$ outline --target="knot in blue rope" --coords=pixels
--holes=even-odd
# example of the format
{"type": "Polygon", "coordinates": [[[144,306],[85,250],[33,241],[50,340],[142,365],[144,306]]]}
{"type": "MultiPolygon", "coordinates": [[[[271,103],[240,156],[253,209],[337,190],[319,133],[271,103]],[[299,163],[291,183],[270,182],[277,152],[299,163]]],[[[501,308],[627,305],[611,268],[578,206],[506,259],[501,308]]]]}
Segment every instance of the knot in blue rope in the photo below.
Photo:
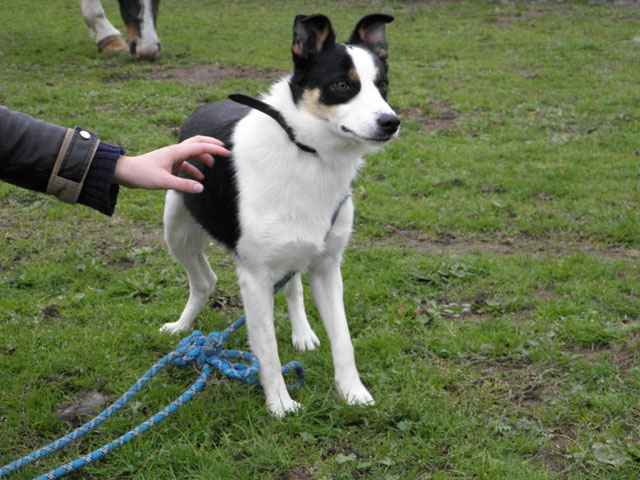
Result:
{"type": "Polygon", "coordinates": [[[179,343],[176,349],[177,356],[173,359],[173,363],[180,368],[185,368],[196,362],[198,369],[202,369],[210,357],[219,356],[222,354],[224,346],[224,340],[219,332],[213,332],[207,336],[196,330],[190,335],[182,339],[179,343]]]}
{"type": "Polygon", "coordinates": [[[215,368],[228,378],[240,380],[248,384],[255,385],[259,383],[255,377],[259,370],[259,362],[256,356],[248,352],[232,350],[224,350],[224,339],[229,336],[231,332],[213,332],[206,336],[196,330],[190,335],[180,341],[175,351],[176,356],[171,361],[180,368],[185,368],[195,363],[198,368],[202,370],[208,365],[215,368]],[[236,359],[251,363],[248,364],[230,362],[229,359],[236,359]]]}

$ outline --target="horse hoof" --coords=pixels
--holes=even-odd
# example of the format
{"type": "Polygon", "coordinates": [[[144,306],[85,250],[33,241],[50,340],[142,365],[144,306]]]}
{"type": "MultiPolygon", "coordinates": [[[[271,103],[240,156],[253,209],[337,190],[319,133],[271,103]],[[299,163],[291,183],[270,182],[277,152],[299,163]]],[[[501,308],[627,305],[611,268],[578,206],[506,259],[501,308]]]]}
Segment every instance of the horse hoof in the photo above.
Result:
{"type": "Polygon", "coordinates": [[[107,37],[106,37],[99,42],[97,44],[99,51],[128,51],[128,47],[126,43],[120,35],[112,35],[107,37]]]}

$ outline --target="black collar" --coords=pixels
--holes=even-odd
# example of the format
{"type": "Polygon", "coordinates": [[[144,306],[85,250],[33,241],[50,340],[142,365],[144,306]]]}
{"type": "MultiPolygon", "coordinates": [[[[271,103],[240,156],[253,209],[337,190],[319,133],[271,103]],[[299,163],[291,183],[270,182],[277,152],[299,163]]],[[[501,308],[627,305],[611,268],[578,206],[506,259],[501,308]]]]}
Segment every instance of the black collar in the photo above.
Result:
{"type": "Polygon", "coordinates": [[[250,107],[259,111],[273,118],[286,132],[290,140],[302,150],[309,153],[317,154],[317,151],[311,147],[297,141],[294,133],[291,127],[288,125],[281,112],[272,106],[258,99],[244,94],[235,93],[229,95],[228,98],[233,101],[250,107]]]}

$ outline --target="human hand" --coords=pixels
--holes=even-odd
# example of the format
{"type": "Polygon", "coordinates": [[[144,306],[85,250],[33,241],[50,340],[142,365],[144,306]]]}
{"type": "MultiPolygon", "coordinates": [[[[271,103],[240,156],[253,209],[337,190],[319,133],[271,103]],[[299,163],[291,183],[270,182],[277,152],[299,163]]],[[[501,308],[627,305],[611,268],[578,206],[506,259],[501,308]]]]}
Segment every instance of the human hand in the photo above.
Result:
{"type": "Polygon", "coordinates": [[[160,189],[171,189],[183,191],[189,193],[199,193],[203,191],[203,186],[199,181],[177,177],[177,173],[185,173],[198,180],[204,179],[204,175],[195,167],[186,161],[193,158],[211,167],[214,161],[212,155],[229,156],[230,152],[223,147],[223,143],[215,138],[203,136],[195,136],[178,144],[167,146],[136,157],[121,156],[117,161],[114,176],[114,182],[129,188],[160,189]]]}

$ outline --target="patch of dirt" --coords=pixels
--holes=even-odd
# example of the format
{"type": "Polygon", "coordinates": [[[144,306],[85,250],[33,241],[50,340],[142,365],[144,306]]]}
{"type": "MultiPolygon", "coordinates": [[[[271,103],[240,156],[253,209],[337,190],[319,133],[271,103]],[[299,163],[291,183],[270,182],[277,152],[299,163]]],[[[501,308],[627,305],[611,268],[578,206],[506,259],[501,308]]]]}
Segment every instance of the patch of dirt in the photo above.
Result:
{"type": "Polygon", "coordinates": [[[59,311],[59,306],[55,304],[51,304],[42,310],[42,314],[46,317],[53,319],[61,320],[65,318],[64,317],[59,311]]]}
{"type": "Polygon", "coordinates": [[[528,252],[538,255],[544,255],[554,257],[565,256],[570,253],[581,252],[589,255],[607,258],[640,258],[640,250],[630,249],[622,247],[602,247],[584,240],[561,240],[553,241],[532,239],[526,236],[499,238],[494,241],[484,240],[469,240],[459,239],[454,232],[441,232],[437,238],[432,238],[414,228],[399,227],[394,225],[386,225],[388,236],[370,239],[365,239],[359,244],[355,245],[361,248],[378,247],[385,247],[401,245],[423,254],[442,255],[459,255],[477,251],[484,254],[500,254],[507,255],[528,252]]]}
{"type": "MultiPolygon", "coordinates": [[[[499,25],[510,25],[515,23],[526,22],[535,19],[550,17],[566,16],[570,14],[572,10],[568,7],[562,6],[555,6],[551,8],[539,9],[533,9],[521,12],[515,15],[507,15],[496,17],[495,23],[499,25]]],[[[501,12],[497,12],[498,16],[501,12]]]]}
{"type": "Polygon", "coordinates": [[[411,106],[397,110],[399,114],[406,117],[410,120],[417,121],[425,131],[433,131],[438,130],[451,131],[455,130],[457,119],[461,116],[453,108],[452,104],[448,102],[434,101],[429,103],[428,111],[431,113],[425,113],[421,107],[417,106],[411,106]]]}
{"type": "Polygon", "coordinates": [[[212,299],[209,306],[210,309],[220,309],[225,310],[228,308],[233,308],[233,309],[242,307],[242,301],[239,296],[229,295],[222,292],[217,292],[212,299]]]}
{"type": "Polygon", "coordinates": [[[555,368],[551,368],[547,365],[530,363],[523,359],[511,359],[505,362],[498,359],[491,359],[481,355],[470,355],[463,358],[473,361],[473,367],[481,374],[476,383],[479,387],[488,382],[499,382],[507,386],[512,399],[520,404],[533,404],[551,401],[560,401],[565,393],[565,385],[563,378],[573,367],[575,361],[584,360],[591,364],[601,363],[601,354],[610,355],[610,362],[617,366],[622,372],[627,372],[638,365],[636,352],[624,345],[614,345],[593,349],[584,349],[574,350],[568,347],[567,352],[574,352],[569,362],[555,368]]]}
{"type": "Polygon", "coordinates": [[[589,0],[589,5],[597,5],[607,7],[640,7],[640,0],[589,0]]]}
{"type": "Polygon", "coordinates": [[[512,243],[506,242],[491,242],[476,240],[459,240],[455,234],[450,232],[442,232],[437,239],[430,238],[421,232],[415,229],[399,227],[390,225],[386,228],[389,233],[386,237],[364,240],[364,244],[357,245],[364,248],[373,247],[386,247],[398,245],[402,245],[422,254],[442,255],[443,254],[458,255],[474,251],[475,250],[488,254],[510,254],[514,253],[514,248],[512,243]]]}
{"type": "Polygon", "coordinates": [[[516,402],[520,405],[533,405],[562,397],[562,379],[558,377],[559,373],[539,365],[528,363],[522,360],[516,360],[509,362],[501,362],[497,359],[490,359],[483,357],[479,357],[473,367],[481,374],[475,384],[480,387],[487,383],[491,385],[497,384],[496,388],[502,388],[512,401],[516,402]]]}
{"type": "Polygon", "coordinates": [[[591,364],[599,363],[601,355],[605,354],[610,357],[608,360],[610,364],[616,365],[622,372],[626,372],[637,366],[638,366],[637,354],[629,350],[623,346],[614,345],[612,346],[608,345],[601,347],[592,349],[584,348],[576,350],[575,358],[582,359],[591,364]]]}
{"type": "Polygon", "coordinates": [[[524,403],[536,403],[544,401],[540,394],[543,390],[540,385],[535,385],[515,394],[514,396],[514,400],[521,404],[524,403]]]}
{"type": "Polygon", "coordinates": [[[262,80],[275,81],[287,73],[285,72],[272,69],[264,69],[213,64],[208,65],[199,65],[188,67],[176,67],[168,69],[155,71],[150,73],[151,77],[157,80],[167,80],[182,84],[187,83],[194,83],[202,85],[214,85],[229,78],[246,79],[257,81],[264,81],[262,80]]]}
{"type": "Polygon", "coordinates": [[[449,5],[458,2],[458,0],[425,0],[421,1],[409,3],[405,7],[408,11],[413,12],[421,9],[427,7],[435,7],[445,5],[449,5]]]}
{"type": "Polygon", "coordinates": [[[277,480],[311,480],[316,478],[316,472],[314,467],[301,466],[292,469],[277,477],[277,480]]]}
{"type": "Polygon", "coordinates": [[[107,261],[106,264],[109,266],[113,266],[118,271],[124,271],[132,268],[135,264],[134,260],[130,258],[126,257],[121,257],[120,259],[107,261]]]}
{"type": "Polygon", "coordinates": [[[109,75],[102,78],[103,83],[121,83],[132,79],[135,75],[119,72],[115,73],[111,72],[109,75]]]}
{"type": "Polygon", "coordinates": [[[92,225],[91,232],[98,235],[105,230],[114,230],[114,226],[122,229],[123,233],[119,235],[117,231],[105,238],[103,237],[104,247],[109,247],[130,248],[138,246],[147,247],[155,247],[160,246],[164,249],[163,229],[162,225],[146,225],[132,221],[114,217],[110,221],[110,225],[106,226],[102,225],[92,225]]]}

